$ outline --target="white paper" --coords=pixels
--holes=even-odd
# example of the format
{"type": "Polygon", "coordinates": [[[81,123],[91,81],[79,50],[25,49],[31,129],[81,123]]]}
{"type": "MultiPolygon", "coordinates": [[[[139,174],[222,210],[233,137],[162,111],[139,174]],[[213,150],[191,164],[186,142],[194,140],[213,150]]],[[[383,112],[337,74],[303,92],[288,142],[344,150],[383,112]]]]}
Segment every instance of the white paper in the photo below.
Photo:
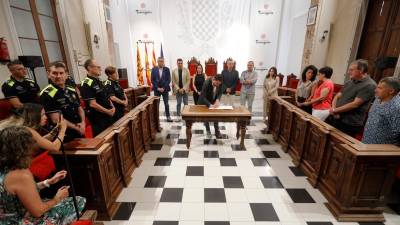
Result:
{"type": "Polygon", "coordinates": [[[221,105],[216,108],[212,107],[208,108],[210,109],[218,109],[229,110],[233,110],[233,106],[227,105],[221,105]]]}

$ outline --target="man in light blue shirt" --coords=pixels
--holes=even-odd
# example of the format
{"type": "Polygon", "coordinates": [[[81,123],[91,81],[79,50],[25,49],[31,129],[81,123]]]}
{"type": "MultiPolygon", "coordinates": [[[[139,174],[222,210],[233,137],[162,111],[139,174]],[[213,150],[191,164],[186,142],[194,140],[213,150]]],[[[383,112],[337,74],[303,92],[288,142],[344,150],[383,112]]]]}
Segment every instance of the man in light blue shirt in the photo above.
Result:
{"type": "Polygon", "coordinates": [[[241,87],[240,98],[240,102],[242,106],[246,106],[246,100],[247,102],[247,107],[250,112],[252,112],[252,106],[255,95],[255,85],[257,81],[257,73],[254,69],[254,63],[253,61],[249,61],[247,65],[247,70],[242,72],[240,79],[241,87]]]}
{"type": "Polygon", "coordinates": [[[381,80],[378,85],[375,91],[376,99],[371,107],[368,115],[368,119],[366,123],[364,132],[362,142],[366,144],[391,144],[400,145],[400,98],[399,94],[400,88],[400,82],[398,78],[392,77],[386,77],[381,80]]]}

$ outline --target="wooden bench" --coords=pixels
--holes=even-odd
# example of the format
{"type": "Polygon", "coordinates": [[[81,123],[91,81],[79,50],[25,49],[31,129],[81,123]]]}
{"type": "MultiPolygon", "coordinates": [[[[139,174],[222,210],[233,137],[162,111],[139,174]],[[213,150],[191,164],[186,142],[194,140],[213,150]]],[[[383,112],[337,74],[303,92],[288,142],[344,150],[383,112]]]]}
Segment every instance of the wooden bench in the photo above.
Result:
{"type": "MultiPolygon", "coordinates": [[[[143,156],[146,150],[148,150],[151,142],[155,138],[156,132],[160,130],[159,115],[158,109],[159,101],[159,97],[151,96],[141,103],[108,128],[94,138],[85,138],[76,140],[65,145],[66,154],[70,164],[72,177],[77,194],[86,197],[87,201],[87,209],[97,210],[99,220],[111,220],[116,212],[120,205],[116,200],[123,188],[128,186],[133,170],[140,165],[143,156]]],[[[54,153],[53,156],[58,169],[62,169],[64,165],[64,160],[61,153],[54,153]]]]}
{"type": "Polygon", "coordinates": [[[282,144],[284,151],[288,152],[292,159],[294,164],[304,172],[312,186],[317,187],[329,202],[325,204],[338,221],[359,222],[373,222],[385,220],[382,214],[385,207],[385,201],[396,175],[396,171],[400,163],[400,148],[393,145],[366,145],[331,126],[299,109],[284,98],[280,96],[271,98],[268,122],[268,131],[276,141],[282,144]]]}

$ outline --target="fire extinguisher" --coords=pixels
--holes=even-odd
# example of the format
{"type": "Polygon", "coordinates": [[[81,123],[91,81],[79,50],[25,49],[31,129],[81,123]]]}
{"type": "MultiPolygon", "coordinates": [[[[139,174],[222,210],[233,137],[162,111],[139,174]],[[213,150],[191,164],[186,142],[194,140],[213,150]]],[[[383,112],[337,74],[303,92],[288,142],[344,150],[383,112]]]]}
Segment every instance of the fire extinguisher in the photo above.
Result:
{"type": "Polygon", "coordinates": [[[0,40],[0,62],[8,62],[10,61],[10,57],[6,41],[4,37],[1,37],[0,40]]]}

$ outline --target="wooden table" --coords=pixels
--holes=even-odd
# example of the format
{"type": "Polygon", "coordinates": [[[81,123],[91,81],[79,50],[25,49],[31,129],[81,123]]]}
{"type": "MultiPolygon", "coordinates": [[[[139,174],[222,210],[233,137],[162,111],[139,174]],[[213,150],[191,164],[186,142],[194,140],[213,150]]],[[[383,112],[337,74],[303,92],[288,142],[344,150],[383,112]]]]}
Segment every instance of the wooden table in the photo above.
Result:
{"type": "Polygon", "coordinates": [[[238,139],[241,135],[240,146],[241,149],[245,149],[244,142],[246,131],[246,125],[250,122],[251,118],[251,114],[244,106],[236,107],[232,110],[228,110],[210,109],[206,106],[202,105],[185,105],[181,114],[182,118],[186,124],[186,131],[187,141],[186,145],[189,149],[192,135],[192,124],[195,122],[237,122],[237,131],[236,136],[238,139]],[[240,130],[240,135],[238,134],[240,130]]]}

